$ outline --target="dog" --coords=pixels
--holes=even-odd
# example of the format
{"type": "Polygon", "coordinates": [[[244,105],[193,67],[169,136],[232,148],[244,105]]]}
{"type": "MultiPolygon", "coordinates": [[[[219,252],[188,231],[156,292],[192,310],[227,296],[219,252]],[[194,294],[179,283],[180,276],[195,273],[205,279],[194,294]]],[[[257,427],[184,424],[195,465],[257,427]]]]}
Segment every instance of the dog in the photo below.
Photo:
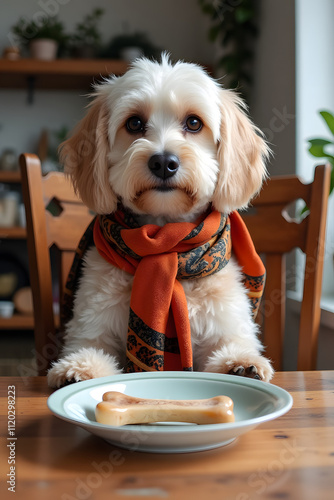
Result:
{"type": "MultiPolygon", "coordinates": [[[[270,151],[262,134],[249,118],[244,102],[234,91],[223,88],[198,65],[180,61],[172,63],[168,54],[162,54],[160,63],[144,58],[136,60],[125,74],[119,77],[112,76],[95,87],[94,98],[87,113],[69,138],[60,147],[60,158],[83,202],[97,214],[113,214],[120,203],[141,225],[152,224],[162,227],[169,223],[194,222],[211,207],[223,215],[244,209],[258,192],[267,175],[266,164],[270,151]]],[[[59,387],[71,381],[79,381],[122,373],[126,362],[126,342],[133,275],[106,262],[93,246],[85,256],[84,271],[75,297],[73,315],[66,327],[64,345],[61,355],[48,372],[48,384],[53,387],[59,387]]],[[[186,297],[191,334],[194,369],[198,371],[228,373],[270,381],[274,373],[270,361],[262,355],[263,347],[258,337],[258,328],[253,319],[247,291],[243,283],[240,267],[232,255],[226,266],[215,274],[202,278],[180,281],[186,297]]]]}

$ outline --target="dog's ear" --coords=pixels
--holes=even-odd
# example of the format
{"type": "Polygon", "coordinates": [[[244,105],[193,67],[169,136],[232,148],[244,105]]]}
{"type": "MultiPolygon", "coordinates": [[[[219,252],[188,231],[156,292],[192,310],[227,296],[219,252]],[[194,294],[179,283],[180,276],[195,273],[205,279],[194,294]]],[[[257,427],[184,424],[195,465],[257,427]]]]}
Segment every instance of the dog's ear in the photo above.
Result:
{"type": "Polygon", "coordinates": [[[220,104],[221,108],[221,118],[220,137],[218,149],[219,174],[213,198],[213,205],[216,210],[225,213],[229,213],[236,209],[245,208],[251,199],[260,189],[263,181],[266,176],[266,170],[265,163],[270,151],[260,132],[245,114],[243,101],[231,90],[221,90],[220,104]]]}
{"type": "Polygon", "coordinates": [[[105,214],[115,211],[117,204],[117,200],[116,196],[113,192],[108,181],[108,155],[109,151],[108,132],[109,111],[105,97],[100,94],[93,101],[87,114],[78,124],[70,138],[62,143],[59,150],[60,161],[64,164],[64,170],[71,178],[75,189],[78,193],[85,204],[95,212],[105,214]]]}

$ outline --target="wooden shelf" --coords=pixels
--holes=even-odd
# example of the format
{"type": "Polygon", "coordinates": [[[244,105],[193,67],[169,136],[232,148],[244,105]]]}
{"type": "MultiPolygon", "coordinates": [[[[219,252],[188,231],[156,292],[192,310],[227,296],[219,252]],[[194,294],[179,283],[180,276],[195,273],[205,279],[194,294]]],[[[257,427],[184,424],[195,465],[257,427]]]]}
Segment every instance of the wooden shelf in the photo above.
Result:
{"type": "MultiPolygon", "coordinates": [[[[98,82],[110,74],[121,75],[128,69],[128,63],[120,60],[108,60],[96,59],[92,60],[76,59],[60,59],[53,61],[42,61],[34,59],[21,59],[17,61],[12,61],[5,59],[0,59],[0,89],[28,89],[28,102],[32,102],[33,90],[83,90],[87,91],[91,90],[91,86],[94,81],[98,82]]],[[[33,315],[14,314],[11,318],[0,318],[0,330],[11,330],[25,330],[34,328],[33,315]]],[[[21,227],[0,228],[0,239],[26,239],[26,229],[21,227]]],[[[0,182],[11,183],[21,183],[20,172],[8,172],[0,171],[0,182]]]]}
{"type": "Polygon", "coordinates": [[[20,171],[1,171],[0,169],[0,183],[20,183],[21,181],[21,176],[20,171]]]}
{"type": "MultiPolygon", "coordinates": [[[[14,313],[12,317],[8,318],[0,317],[0,330],[11,329],[16,330],[14,329],[21,330],[19,329],[26,330],[34,330],[34,318],[32,314],[24,314],[14,313]]],[[[60,320],[59,315],[54,315],[55,324],[56,328],[60,328],[60,320]]]]}
{"type": "Polygon", "coordinates": [[[34,319],[32,315],[14,314],[11,318],[6,318],[0,317],[0,329],[3,330],[9,329],[26,330],[33,329],[34,327],[34,319]]]}
{"type": "Polygon", "coordinates": [[[26,228],[20,227],[0,227],[0,238],[7,239],[26,239],[27,234],[26,232],[26,228]]]}
{"type": "MultiPolygon", "coordinates": [[[[42,61],[35,59],[21,59],[17,61],[11,61],[7,59],[0,59],[0,89],[23,89],[28,90],[28,102],[32,102],[34,90],[83,90],[87,91],[91,90],[92,83],[112,74],[121,75],[128,69],[128,63],[124,61],[100,59],[57,59],[53,61],[42,61]]],[[[21,314],[15,314],[10,318],[0,318],[0,330],[28,330],[34,328],[34,317],[21,314]]],[[[0,239],[25,239],[27,235],[24,227],[0,227],[0,239]]],[[[8,172],[0,171],[0,182],[21,183],[20,172],[8,172]]]]}
{"type": "Polygon", "coordinates": [[[91,85],[93,80],[101,81],[101,77],[113,74],[119,75],[124,73],[128,67],[128,63],[120,60],[94,59],[59,59],[52,61],[44,61],[26,58],[15,61],[4,59],[0,59],[0,88],[7,88],[11,89],[26,88],[33,85],[34,89],[81,89],[79,88],[88,89],[91,85]]]}

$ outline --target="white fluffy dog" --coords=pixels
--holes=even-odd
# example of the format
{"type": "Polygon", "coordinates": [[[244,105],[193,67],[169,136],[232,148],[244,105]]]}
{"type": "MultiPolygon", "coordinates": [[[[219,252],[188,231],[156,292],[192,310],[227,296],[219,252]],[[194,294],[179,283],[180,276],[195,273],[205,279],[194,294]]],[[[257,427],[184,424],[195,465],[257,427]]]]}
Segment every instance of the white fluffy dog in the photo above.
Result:
{"type": "MultiPolygon", "coordinates": [[[[266,174],[265,163],[269,151],[258,130],[245,114],[243,102],[233,91],[223,89],[197,65],[180,62],[173,65],[164,54],[160,63],[144,59],[137,60],[126,74],[120,77],[112,77],[97,87],[90,109],[73,134],[62,146],[61,159],[83,201],[98,214],[108,214],[114,212],[119,201],[144,224],[155,224],[161,226],[169,222],[192,222],[211,205],[219,212],[227,213],[246,207],[251,199],[259,190],[266,174]],[[148,165],[154,155],[170,156],[167,163],[171,173],[168,179],[158,176],[148,165]]],[[[61,357],[49,370],[48,381],[51,386],[58,387],[72,380],[77,381],[121,373],[124,368],[130,299],[133,276],[111,265],[102,258],[94,247],[85,256],[85,268],[74,303],[74,315],[66,327],[64,348],[61,357]]],[[[269,381],[273,375],[271,364],[261,353],[263,349],[257,335],[259,330],[253,320],[247,292],[242,283],[241,271],[232,257],[226,267],[214,275],[201,279],[185,280],[181,282],[186,296],[191,330],[194,370],[237,374],[269,381]]]]}

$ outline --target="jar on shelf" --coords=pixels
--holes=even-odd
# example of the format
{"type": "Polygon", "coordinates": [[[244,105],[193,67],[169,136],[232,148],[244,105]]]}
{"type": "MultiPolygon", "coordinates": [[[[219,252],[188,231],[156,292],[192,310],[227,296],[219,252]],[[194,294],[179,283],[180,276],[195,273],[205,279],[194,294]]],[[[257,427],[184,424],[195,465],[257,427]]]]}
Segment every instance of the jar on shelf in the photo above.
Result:
{"type": "Polygon", "coordinates": [[[5,191],[0,194],[0,227],[11,227],[17,224],[18,217],[19,199],[19,193],[12,191],[5,191]]]}
{"type": "Polygon", "coordinates": [[[19,167],[18,161],[18,157],[16,153],[13,149],[8,148],[3,151],[3,152],[0,158],[0,170],[7,171],[17,171],[19,167]]]}

